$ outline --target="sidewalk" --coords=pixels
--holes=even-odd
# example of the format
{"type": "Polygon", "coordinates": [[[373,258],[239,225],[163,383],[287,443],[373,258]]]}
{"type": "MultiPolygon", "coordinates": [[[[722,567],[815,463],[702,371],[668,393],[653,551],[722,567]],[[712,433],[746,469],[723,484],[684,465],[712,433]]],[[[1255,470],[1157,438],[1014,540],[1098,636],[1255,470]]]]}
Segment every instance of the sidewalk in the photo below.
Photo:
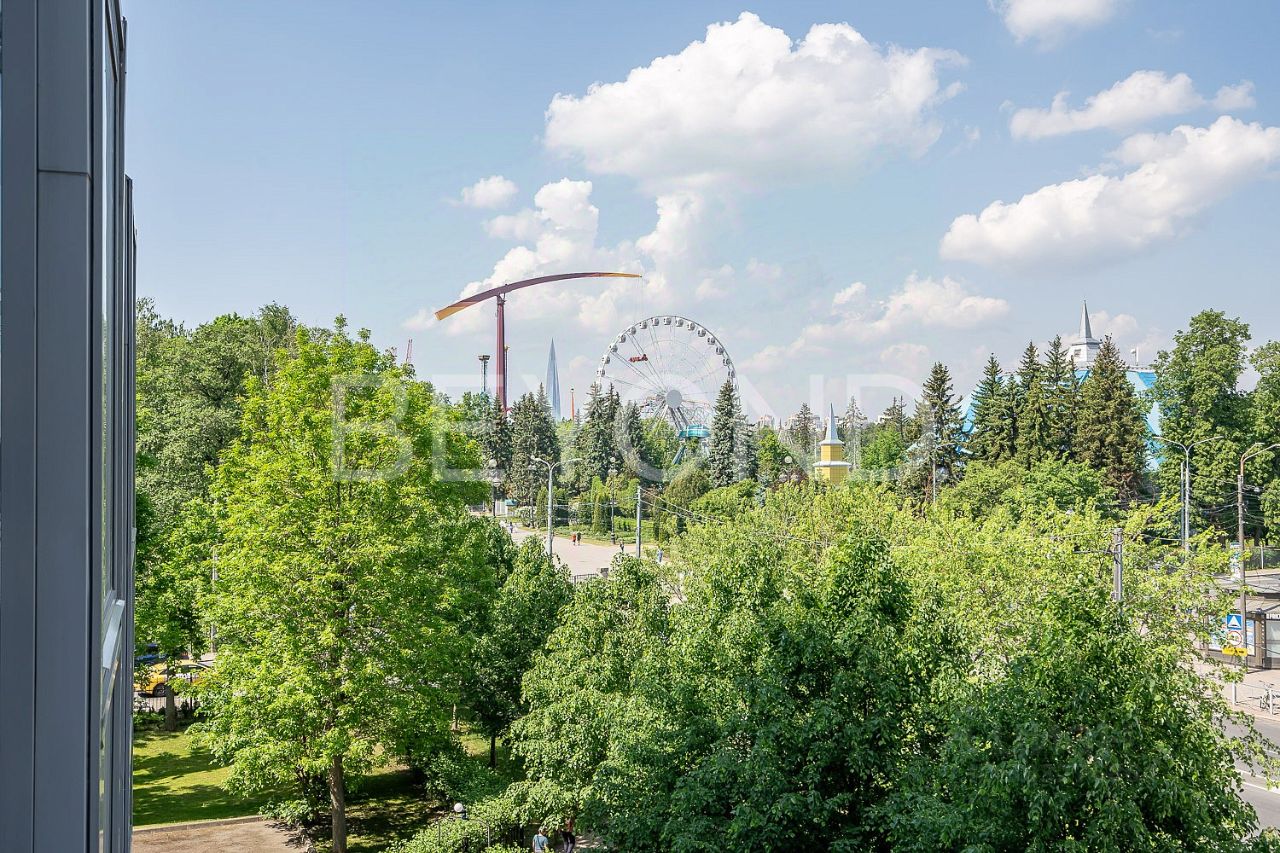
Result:
{"type": "MultiPolygon", "coordinates": [[[[1276,720],[1280,720],[1280,670],[1259,669],[1250,669],[1239,684],[1221,683],[1223,694],[1235,709],[1244,711],[1256,717],[1276,720]]],[[[1210,671],[1206,670],[1205,675],[1210,676],[1210,671]]]]}

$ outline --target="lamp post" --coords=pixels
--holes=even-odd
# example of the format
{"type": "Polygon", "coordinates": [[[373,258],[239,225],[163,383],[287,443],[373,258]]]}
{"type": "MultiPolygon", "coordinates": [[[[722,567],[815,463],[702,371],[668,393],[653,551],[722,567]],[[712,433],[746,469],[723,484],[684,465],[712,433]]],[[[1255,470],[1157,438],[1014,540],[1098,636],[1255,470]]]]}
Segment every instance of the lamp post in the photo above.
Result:
{"type": "Polygon", "coordinates": [[[539,457],[532,456],[530,467],[535,469],[537,463],[546,466],[548,475],[547,498],[547,552],[550,557],[553,552],[553,523],[554,501],[554,472],[556,468],[581,461],[580,457],[552,463],[539,457]]]}
{"type": "Polygon", "coordinates": [[[1169,445],[1175,446],[1183,451],[1184,457],[1180,473],[1181,485],[1182,519],[1182,531],[1181,536],[1184,553],[1189,556],[1191,479],[1190,458],[1191,450],[1201,444],[1222,439],[1222,436],[1215,435],[1186,444],[1159,436],[1152,436],[1153,440],[1169,445]]]}
{"type": "MultiPolygon", "coordinates": [[[[469,811],[463,803],[459,802],[454,804],[453,811],[456,819],[466,821],[470,819],[469,811]]],[[[477,818],[485,828],[486,836],[486,849],[492,845],[492,836],[490,823],[482,818],[477,818]]],[[[442,820],[436,824],[436,846],[440,848],[442,840],[442,832],[444,821],[442,820]]]]}
{"type": "Polygon", "coordinates": [[[489,354],[482,354],[477,357],[482,367],[482,392],[486,399],[488,394],[487,387],[487,369],[488,363],[491,357],[489,354]]]}
{"type": "MultiPolygon", "coordinates": [[[[1247,596],[1245,584],[1246,571],[1243,553],[1245,509],[1244,502],[1244,487],[1245,465],[1247,460],[1273,449],[1280,448],[1280,443],[1274,443],[1265,447],[1259,447],[1256,443],[1241,456],[1238,474],[1237,485],[1238,532],[1237,545],[1237,558],[1239,562],[1240,604],[1242,643],[1246,655],[1242,656],[1242,665],[1247,669],[1248,665],[1247,642],[1247,596]]],[[[1255,626],[1255,645],[1263,639],[1255,626]]]]}

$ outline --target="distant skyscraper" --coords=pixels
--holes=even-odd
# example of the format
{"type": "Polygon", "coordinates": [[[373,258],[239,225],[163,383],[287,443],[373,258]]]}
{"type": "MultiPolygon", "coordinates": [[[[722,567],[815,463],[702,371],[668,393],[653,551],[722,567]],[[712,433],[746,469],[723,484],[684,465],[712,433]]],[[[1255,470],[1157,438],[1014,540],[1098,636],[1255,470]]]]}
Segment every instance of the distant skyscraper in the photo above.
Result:
{"type": "Polygon", "coordinates": [[[561,417],[561,395],[559,383],[554,340],[553,338],[550,346],[545,383],[545,390],[550,406],[551,414],[554,420],[559,421],[561,417]]]}

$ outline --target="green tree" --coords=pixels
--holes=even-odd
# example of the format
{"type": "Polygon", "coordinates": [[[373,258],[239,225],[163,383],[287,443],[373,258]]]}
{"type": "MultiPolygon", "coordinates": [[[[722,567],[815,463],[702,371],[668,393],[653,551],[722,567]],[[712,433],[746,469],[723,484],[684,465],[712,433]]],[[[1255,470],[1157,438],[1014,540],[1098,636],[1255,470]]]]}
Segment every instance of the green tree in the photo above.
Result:
{"type": "Polygon", "coordinates": [[[1214,701],[1206,699],[1204,681],[1186,661],[1185,637],[1143,638],[1148,626],[1123,622],[1103,587],[1078,581],[1072,587],[1044,601],[1052,616],[1041,630],[1008,651],[1007,676],[992,682],[972,683],[951,696],[946,738],[938,751],[917,756],[889,810],[893,849],[906,851],[991,850],[1246,849],[1242,840],[1256,828],[1253,809],[1238,797],[1235,760],[1248,758],[1252,748],[1223,734],[1214,701]]]}
{"type": "Polygon", "coordinates": [[[790,423],[785,432],[785,442],[791,447],[791,455],[800,463],[807,466],[815,456],[820,427],[818,418],[814,415],[807,403],[802,403],[796,414],[790,419],[790,423]]]}
{"type": "Polygon", "coordinates": [[[924,384],[918,410],[918,419],[921,423],[929,457],[930,477],[936,477],[942,482],[954,482],[959,479],[963,465],[965,436],[963,419],[958,402],[954,395],[950,371],[940,362],[935,362],[924,384]]]}
{"type": "MultiPolygon", "coordinates": [[[[1160,407],[1162,435],[1185,445],[1218,435],[1222,438],[1201,444],[1192,451],[1192,503],[1205,508],[1220,507],[1235,500],[1228,485],[1235,480],[1239,458],[1252,441],[1248,399],[1238,386],[1245,366],[1249,326],[1220,312],[1206,310],[1192,317],[1187,328],[1176,333],[1172,350],[1159,352],[1155,365],[1156,378],[1150,397],[1160,407]]],[[[1162,453],[1156,479],[1162,494],[1178,495],[1183,454],[1176,451],[1162,453]]],[[[1236,519],[1234,508],[1201,514],[1201,519],[1222,529],[1233,529],[1236,519]]]]}
{"type": "Polygon", "coordinates": [[[766,427],[760,430],[757,449],[757,479],[766,486],[776,484],[782,476],[790,476],[800,471],[801,463],[792,454],[792,449],[783,443],[777,431],[766,427]]]}
{"type": "Polygon", "coordinates": [[[1141,403],[1126,374],[1126,368],[1117,349],[1108,336],[1101,346],[1090,373],[1082,384],[1080,394],[1080,410],[1074,444],[1078,459],[1102,472],[1106,482],[1125,499],[1135,496],[1141,490],[1147,437],[1146,423],[1141,403]]]}
{"type": "Polygon", "coordinates": [[[1001,367],[995,356],[991,355],[986,364],[983,376],[972,397],[972,425],[967,447],[974,459],[996,463],[1012,458],[1016,448],[1016,413],[1012,384],[1004,380],[1001,367]]]}
{"type": "Polygon", "coordinates": [[[861,458],[863,435],[866,418],[857,403],[855,398],[851,396],[840,422],[840,434],[844,443],[844,458],[852,462],[861,458]]]}
{"type": "Polygon", "coordinates": [[[481,449],[487,460],[493,460],[497,469],[505,472],[509,478],[513,455],[511,422],[500,401],[495,397],[490,404],[488,418],[490,427],[485,431],[481,449]]]}
{"type": "Polygon", "coordinates": [[[1060,336],[1055,336],[1046,355],[1042,373],[1043,393],[1047,406],[1048,414],[1046,433],[1047,457],[1055,459],[1071,459],[1076,419],[1078,415],[1078,398],[1079,384],[1076,378],[1074,366],[1060,336]]]}
{"type": "Polygon", "coordinates": [[[560,449],[555,427],[544,393],[540,392],[538,396],[528,393],[518,399],[511,409],[512,450],[508,481],[514,497],[523,505],[532,504],[537,498],[540,489],[546,489],[547,476],[546,467],[533,461],[535,457],[554,463],[560,458],[560,449]]]}
{"type": "Polygon", "coordinates": [[[718,487],[730,485],[737,480],[738,457],[736,445],[741,433],[741,411],[736,391],[731,380],[725,380],[718,393],[712,420],[709,454],[709,474],[712,485],[718,487]]]}
{"type": "Polygon", "coordinates": [[[467,689],[469,708],[481,731],[489,737],[489,767],[496,767],[496,739],[528,708],[522,702],[520,693],[522,676],[558,622],[559,612],[572,598],[572,585],[565,568],[549,559],[536,537],[525,540],[515,555],[511,571],[503,581],[471,657],[474,662],[467,689]]]}
{"type": "MultiPolygon", "coordinates": [[[[1251,395],[1250,406],[1254,440],[1260,445],[1267,446],[1280,442],[1280,342],[1269,342],[1254,352],[1251,362],[1258,375],[1258,381],[1251,395]]],[[[1252,481],[1265,484],[1261,504],[1266,536],[1273,539],[1280,536],[1280,454],[1258,454],[1251,463],[1256,466],[1249,471],[1252,481]]]]}
{"type": "Polygon", "coordinates": [[[660,498],[663,509],[675,514],[675,532],[682,532],[688,525],[689,521],[688,516],[695,501],[711,490],[714,486],[704,465],[694,461],[682,466],[664,490],[660,498]]]}
{"type": "Polygon", "coordinates": [[[495,590],[494,570],[484,556],[488,522],[468,516],[464,504],[483,498],[483,485],[437,480],[433,467],[434,438],[443,438],[451,468],[476,467],[479,458],[474,442],[457,431],[456,417],[436,404],[434,391],[367,343],[367,332],[353,342],[340,318],[335,332],[315,341],[299,333],[295,356],[281,363],[269,387],[251,378],[240,436],[226,452],[211,489],[216,503],[218,581],[213,590],[212,617],[220,632],[217,668],[201,687],[206,722],[198,730],[200,741],[231,766],[230,786],[250,790],[294,783],[312,811],[319,791],[327,790],[334,853],[345,852],[347,778],[368,769],[383,753],[417,759],[448,739],[449,717],[477,619],[495,590]]]}

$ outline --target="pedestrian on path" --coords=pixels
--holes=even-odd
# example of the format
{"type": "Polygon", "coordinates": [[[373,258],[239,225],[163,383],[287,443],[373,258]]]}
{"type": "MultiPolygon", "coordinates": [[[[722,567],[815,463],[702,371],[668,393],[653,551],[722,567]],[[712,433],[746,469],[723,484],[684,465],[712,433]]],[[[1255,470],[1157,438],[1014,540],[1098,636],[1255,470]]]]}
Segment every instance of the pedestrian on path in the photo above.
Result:
{"type": "Polygon", "coordinates": [[[659,546],[656,551],[656,561],[658,564],[662,564],[664,555],[663,549],[659,546]]]}
{"type": "Polygon", "coordinates": [[[563,844],[563,853],[574,853],[576,846],[576,836],[574,832],[574,821],[571,817],[567,822],[561,833],[563,844]]]}
{"type": "Polygon", "coordinates": [[[533,853],[547,853],[549,844],[549,840],[545,833],[545,827],[539,827],[537,834],[533,837],[532,848],[533,853]]]}

